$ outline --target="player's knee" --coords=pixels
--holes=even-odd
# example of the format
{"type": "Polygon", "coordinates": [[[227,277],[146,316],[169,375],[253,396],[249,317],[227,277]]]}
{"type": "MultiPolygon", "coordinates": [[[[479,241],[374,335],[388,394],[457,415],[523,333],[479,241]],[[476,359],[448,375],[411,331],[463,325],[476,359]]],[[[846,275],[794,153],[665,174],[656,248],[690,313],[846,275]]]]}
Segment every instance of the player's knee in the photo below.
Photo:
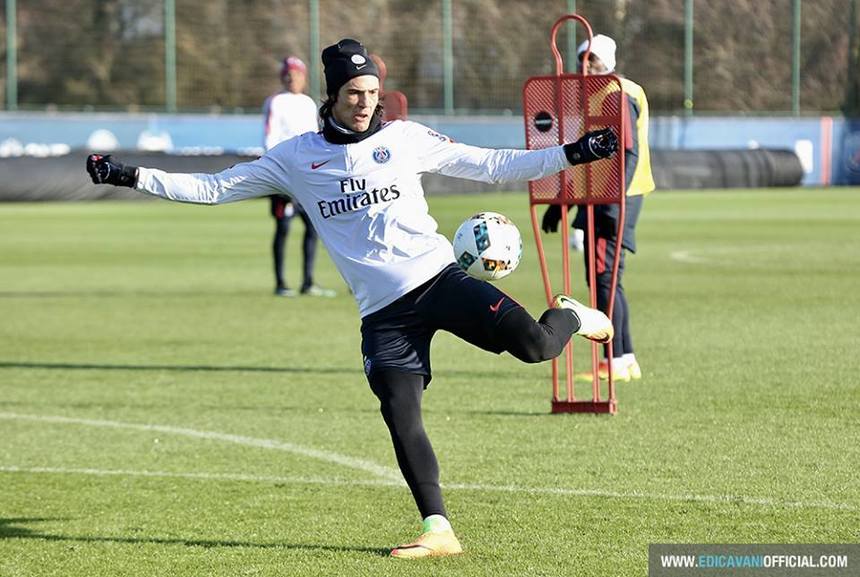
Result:
{"type": "Polygon", "coordinates": [[[380,411],[387,422],[396,420],[401,417],[411,418],[416,415],[420,416],[421,396],[423,389],[423,377],[419,375],[406,374],[395,371],[383,371],[374,373],[370,377],[369,382],[371,389],[380,401],[380,411]]]}
{"type": "Polygon", "coordinates": [[[509,352],[516,358],[527,363],[537,363],[547,361],[559,355],[560,351],[557,351],[541,326],[537,322],[532,322],[531,326],[520,332],[508,348],[509,352]]]}
{"type": "Polygon", "coordinates": [[[535,344],[529,344],[516,349],[511,349],[511,354],[516,358],[526,363],[533,364],[543,362],[551,359],[558,355],[550,354],[546,349],[535,344]]]}
{"type": "Polygon", "coordinates": [[[399,396],[389,396],[380,398],[380,411],[384,417],[389,416],[394,416],[403,415],[409,413],[414,413],[419,405],[410,399],[399,396]]]}
{"type": "Polygon", "coordinates": [[[560,353],[556,344],[541,324],[537,322],[522,308],[516,308],[504,317],[497,328],[498,333],[502,339],[505,349],[517,359],[527,363],[539,363],[555,357],[560,353]]]}

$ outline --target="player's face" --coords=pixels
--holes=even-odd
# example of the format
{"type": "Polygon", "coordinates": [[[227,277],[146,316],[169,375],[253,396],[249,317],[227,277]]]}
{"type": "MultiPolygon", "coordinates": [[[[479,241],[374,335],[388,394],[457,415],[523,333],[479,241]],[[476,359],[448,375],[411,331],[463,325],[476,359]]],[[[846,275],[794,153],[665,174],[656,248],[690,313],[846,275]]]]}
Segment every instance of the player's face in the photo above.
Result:
{"type": "Polygon", "coordinates": [[[341,125],[355,132],[365,132],[368,128],[379,99],[379,81],[377,77],[370,75],[366,75],[353,78],[343,85],[338,92],[337,99],[332,109],[333,116],[341,125]]]}
{"type": "MultiPolygon", "coordinates": [[[[603,61],[592,53],[590,53],[586,69],[587,74],[607,74],[608,71],[603,61]]],[[[578,67],[581,73],[584,62],[580,59],[578,67]]]]}
{"type": "Polygon", "coordinates": [[[306,85],[306,76],[304,72],[294,69],[290,69],[284,78],[284,82],[286,87],[291,93],[298,94],[302,93],[306,85]]]}

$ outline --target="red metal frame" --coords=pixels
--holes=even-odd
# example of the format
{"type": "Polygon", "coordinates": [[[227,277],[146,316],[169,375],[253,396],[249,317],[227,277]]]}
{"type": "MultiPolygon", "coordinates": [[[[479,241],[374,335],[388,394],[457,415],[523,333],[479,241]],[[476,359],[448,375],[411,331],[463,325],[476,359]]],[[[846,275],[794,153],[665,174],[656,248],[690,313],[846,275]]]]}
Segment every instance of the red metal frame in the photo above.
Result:
{"type": "MultiPolygon", "coordinates": [[[[528,78],[523,89],[524,116],[527,148],[540,148],[572,141],[593,128],[610,126],[614,128],[622,145],[627,141],[626,102],[619,77],[612,75],[588,76],[584,68],[581,74],[563,74],[563,61],[556,44],[558,30],[566,20],[575,20],[586,28],[589,43],[583,56],[587,60],[593,35],[589,23],[580,15],[570,14],[557,19],[552,28],[550,44],[556,63],[556,75],[528,78]],[[556,142],[549,142],[548,137],[535,133],[532,127],[535,102],[546,101],[546,89],[552,86],[554,113],[552,120],[557,135],[556,142]],[[618,94],[617,107],[604,114],[602,103],[600,113],[592,114],[588,97],[603,94],[604,102],[609,94],[618,94]],[[567,125],[580,128],[577,135],[569,138],[565,133],[567,125]],[[564,100],[571,92],[578,96],[576,108],[564,100]]],[[[537,216],[537,205],[558,204],[561,208],[561,230],[563,289],[565,294],[571,293],[568,204],[584,204],[587,210],[590,305],[596,307],[596,257],[594,237],[594,204],[619,204],[619,217],[608,314],[612,318],[621,253],[625,214],[625,185],[623,147],[613,159],[566,169],[556,176],[529,183],[531,220],[537,248],[547,303],[551,304],[553,293],[537,216]],[[572,189],[571,176],[578,176],[585,189],[580,194],[572,189]],[[547,198],[547,188],[553,188],[557,181],[557,193],[547,198]]],[[[552,361],[552,413],[585,413],[616,414],[617,408],[614,381],[610,361],[606,399],[602,398],[598,373],[599,351],[596,342],[591,345],[592,375],[592,399],[576,399],[574,387],[573,344],[569,343],[565,350],[566,395],[562,399],[560,391],[558,358],[552,361]]],[[[608,360],[612,358],[612,342],[606,346],[608,360]]]]}

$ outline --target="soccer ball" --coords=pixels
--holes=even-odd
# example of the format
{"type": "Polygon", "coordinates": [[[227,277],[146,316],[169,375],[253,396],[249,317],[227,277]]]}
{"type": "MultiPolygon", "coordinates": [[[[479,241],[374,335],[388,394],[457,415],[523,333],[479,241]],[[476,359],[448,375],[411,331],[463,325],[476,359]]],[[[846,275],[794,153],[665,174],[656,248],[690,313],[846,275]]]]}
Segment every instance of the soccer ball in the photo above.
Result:
{"type": "Polygon", "coordinates": [[[471,217],[461,224],[454,236],[453,246],[458,265],[469,275],[482,280],[493,281],[506,277],[518,267],[522,253],[522,243],[520,232],[511,220],[500,214],[492,212],[482,212],[471,217]]]}

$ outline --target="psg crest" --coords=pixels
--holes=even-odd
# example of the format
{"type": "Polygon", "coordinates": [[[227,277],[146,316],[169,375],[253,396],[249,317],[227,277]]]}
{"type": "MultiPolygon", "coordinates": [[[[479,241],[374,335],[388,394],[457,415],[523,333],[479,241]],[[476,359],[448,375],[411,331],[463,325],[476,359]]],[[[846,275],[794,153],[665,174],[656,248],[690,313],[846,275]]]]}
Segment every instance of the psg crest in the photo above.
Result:
{"type": "Polygon", "coordinates": [[[376,163],[383,164],[389,161],[391,156],[391,152],[387,147],[383,146],[379,146],[373,150],[372,157],[376,163]]]}

